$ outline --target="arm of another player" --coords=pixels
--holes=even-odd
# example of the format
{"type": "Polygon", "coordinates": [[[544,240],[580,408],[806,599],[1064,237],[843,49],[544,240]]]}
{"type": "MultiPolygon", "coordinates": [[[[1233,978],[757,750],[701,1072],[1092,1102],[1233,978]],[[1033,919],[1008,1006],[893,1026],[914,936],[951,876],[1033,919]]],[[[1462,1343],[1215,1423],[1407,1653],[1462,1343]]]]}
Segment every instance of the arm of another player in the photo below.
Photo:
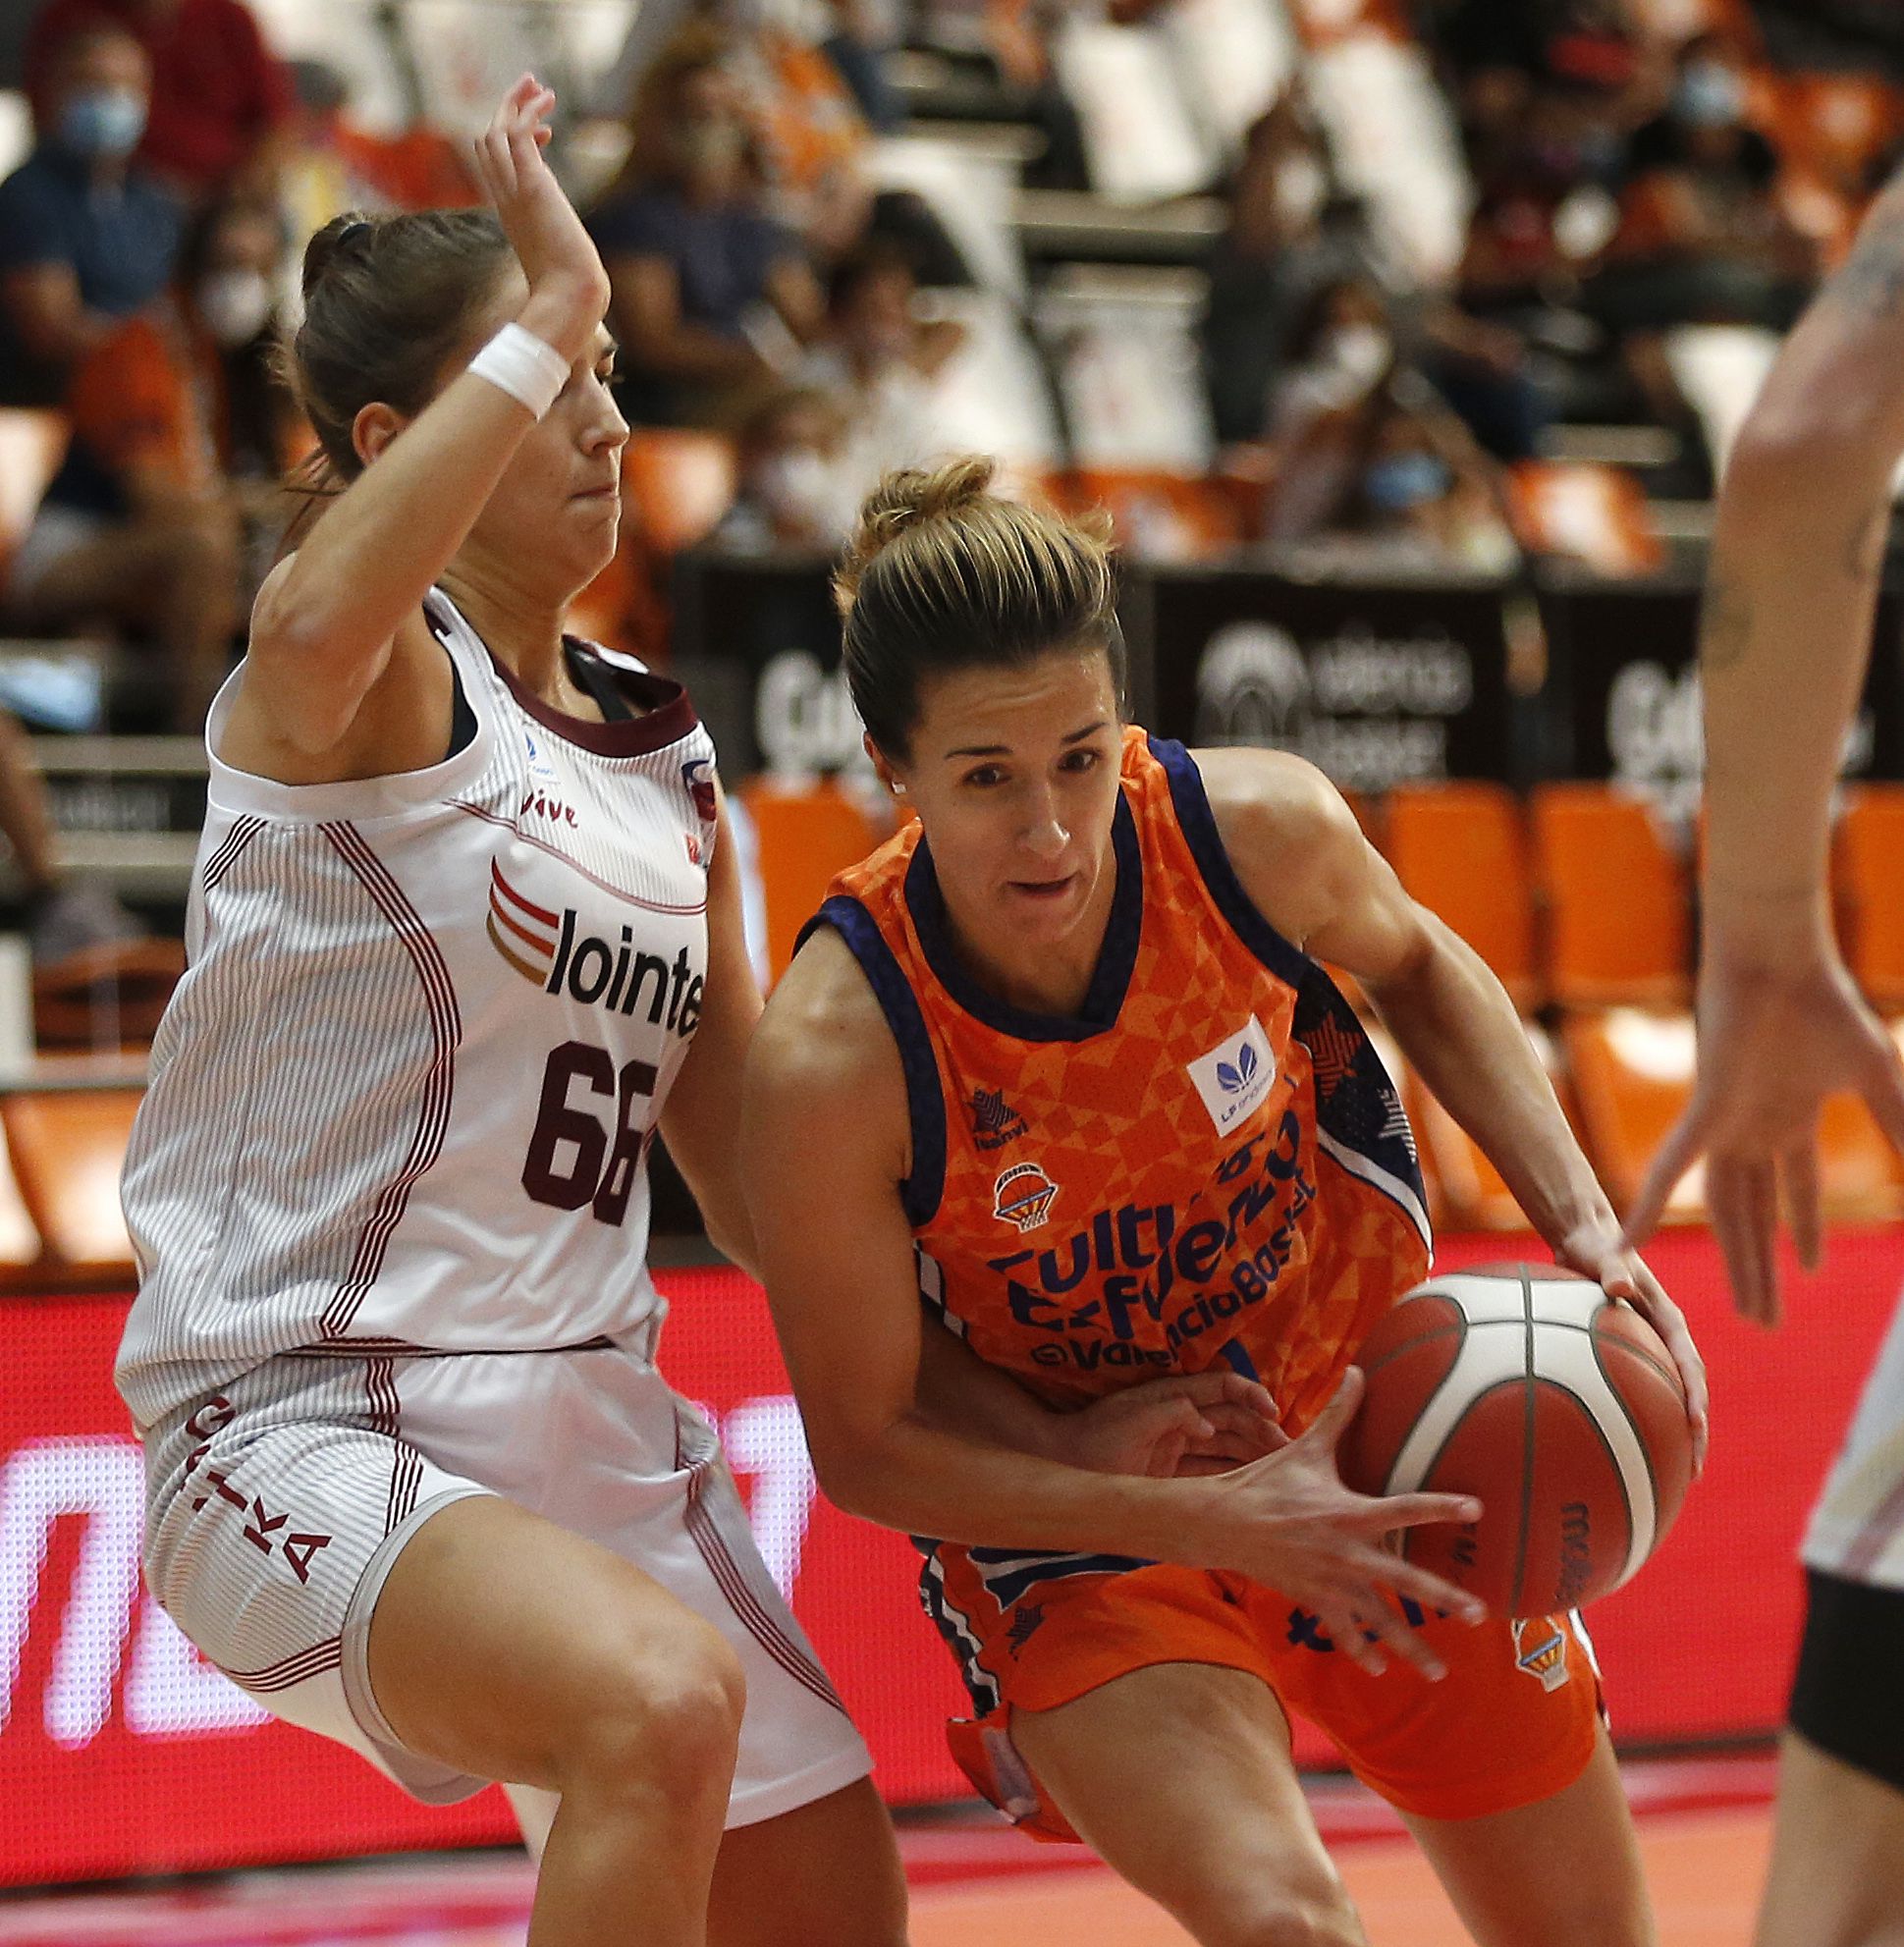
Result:
{"type": "MultiPolygon", "coordinates": [[[[359,420],[360,438],[374,432],[382,444],[374,460],[331,506],[300,548],[268,575],[254,606],[243,702],[275,734],[306,754],[330,750],[347,735],[402,638],[408,654],[436,655],[421,619],[421,600],[465,538],[534,419],[529,409],[494,384],[462,372],[407,426],[359,420]]],[[[528,282],[527,296],[515,321],[572,364],[591,351],[609,296],[608,280],[588,236],[541,155],[554,95],[525,75],[509,93],[475,149],[475,167],[528,282]]]]}
{"type": "Polygon", "coordinates": [[[670,1155],[693,1193],[710,1240],[730,1261],[757,1276],[758,1261],[738,1163],[741,1087],[747,1048],[761,1013],[761,1000],[745,943],[739,868],[723,796],[708,878],[708,958],[700,1016],[690,1047],[660,1114],[660,1127],[670,1155]]]}
{"type": "Polygon", "coordinates": [[[1685,1383],[1697,1465],[1704,1463],[1709,1406],[1704,1366],[1681,1312],[1627,1242],[1504,990],[1476,952],[1403,890],[1390,867],[1368,842],[1340,795],[1314,767],[1281,752],[1230,750],[1197,753],[1221,833],[1245,889],[1278,931],[1355,975],[1426,1084],[1493,1161],[1527,1217],[1560,1261],[1645,1312],[1669,1347],[1685,1383]]]}
{"type": "Polygon", "coordinates": [[[1904,450],[1904,177],[1874,204],[1849,258],[1794,329],[1735,445],[1721,488],[1700,628],[1707,764],[1697,1089],[1693,1102],[1662,1147],[1629,1217],[1630,1233],[1643,1238],[1657,1222],[1674,1183],[1700,1154],[1707,1154],[1707,1199],[1741,1313],[1775,1325],[1780,1307],[1773,1242],[1781,1181],[1801,1260],[1814,1268],[1821,1250],[1816,1128],[1823,1099],[1839,1090],[1861,1093],[1893,1145],[1904,1151],[1904,1076],[1896,1050],[1844,968],[1833,934],[1827,879],[1830,802],[1844,736],[1863,685],[1891,514],[1891,478],[1904,450]]]}
{"type": "Polygon", "coordinates": [[[999,1444],[992,1433],[951,1430],[918,1405],[923,1330],[913,1241],[898,1189],[907,1167],[908,1116],[898,1049],[844,944],[824,931],[804,947],[775,993],[748,1056],[740,1161],[776,1324],[820,1481],[840,1506],[890,1527],[948,1540],[1035,1548],[1077,1548],[1233,1569],[1274,1586],[1342,1626],[1336,1640],[1361,1644],[1353,1618],[1365,1616],[1387,1646],[1419,1664],[1433,1661],[1380,1596],[1385,1588],[1466,1614],[1472,1601],[1380,1546],[1387,1530],[1428,1520],[1472,1518],[1472,1505],[1448,1494],[1371,1500],[1341,1486],[1333,1449],[1359,1393],[1352,1379],[1302,1438],[1250,1465],[1205,1480],[1097,1474],[999,1444]]]}

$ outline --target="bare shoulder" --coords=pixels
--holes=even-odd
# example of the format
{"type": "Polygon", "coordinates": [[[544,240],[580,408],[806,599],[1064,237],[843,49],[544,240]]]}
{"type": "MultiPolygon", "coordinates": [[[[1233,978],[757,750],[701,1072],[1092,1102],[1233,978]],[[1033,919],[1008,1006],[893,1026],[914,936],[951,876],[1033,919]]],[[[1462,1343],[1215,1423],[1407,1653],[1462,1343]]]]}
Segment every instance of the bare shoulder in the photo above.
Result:
{"type": "Polygon", "coordinates": [[[796,1121],[827,1141],[894,1148],[895,1175],[904,1174],[904,1146],[909,1125],[904,1077],[898,1047],[882,1007],[850,948],[831,926],[816,928],[774,990],[748,1050],[748,1093],[778,1120],[796,1121]]]}
{"type": "Polygon", "coordinates": [[[1277,929],[1301,940],[1329,902],[1339,871],[1360,857],[1363,841],[1353,813],[1328,778],[1314,765],[1288,752],[1247,747],[1227,747],[1194,751],[1220,838],[1244,889],[1277,929]]]}

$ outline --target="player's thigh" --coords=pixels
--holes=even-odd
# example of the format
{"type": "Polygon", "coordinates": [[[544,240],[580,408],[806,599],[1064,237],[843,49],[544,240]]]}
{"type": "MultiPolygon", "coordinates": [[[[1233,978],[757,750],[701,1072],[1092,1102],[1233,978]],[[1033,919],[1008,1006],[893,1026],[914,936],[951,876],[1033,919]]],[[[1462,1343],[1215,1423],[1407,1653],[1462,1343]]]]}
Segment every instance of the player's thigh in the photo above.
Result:
{"type": "Polygon", "coordinates": [[[1602,1727],[1587,1766],[1569,1785],[1534,1804],[1471,1818],[1443,1820],[1403,1813],[1478,1947],[1550,1947],[1564,1940],[1571,1947],[1651,1947],[1655,1939],[1636,1836],[1609,1741],[1602,1727]]]}
{"type": "Polygon", "coordinates": [[[716,1864],[709,1909],[709,1947],[905,1947],[907,1892],[890,1818],[870,1779],[863,1779],[789,1812],[727,1831],[716,1864]]]}
{"type": "Polygon", "coordinates": [[[1361,1947],[1365,1937],[1307,1808],[1293,1765],[1286,1718],[1263,1680],[1239,1669],[1197,1663],[1163,1663],[1132,1671],[1054,1709],[1012,1712],[1011,1734],[1018,1751],[1073,1826],[1121,1875],[1170,1911],[1204,1947],[1361,1947]]]}
{"type": "Polygon", "coordinates": [[[737,1657],[717,1631],[642,1570],[601,1546],[499,1497],[471,1496],[447,1505],[419,1528],[388,1571],[369,1623],[366,1669],[375,1703],[404,1746],[467,1773],[557,1791],[717,1793],[725,1804],[745,1699],[737,1657]]]}
{"type": "Polygon", "coordinates": [[[1770,1869],[1755,1940],[1757,1947],[1904,1947],[1904,1791],[1792,1734],[1782,1750],[1770,1869]]]}

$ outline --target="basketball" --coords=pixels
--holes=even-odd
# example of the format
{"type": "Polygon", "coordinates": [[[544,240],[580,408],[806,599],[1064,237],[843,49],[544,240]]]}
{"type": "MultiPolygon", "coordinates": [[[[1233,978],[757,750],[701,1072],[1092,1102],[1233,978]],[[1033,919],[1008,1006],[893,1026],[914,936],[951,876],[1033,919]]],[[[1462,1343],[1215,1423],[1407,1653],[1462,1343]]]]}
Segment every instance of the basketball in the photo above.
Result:
{"type": "Polygon", "coordinates": [[[1496,1615],[1524,1617],[1576,1608],[1621,1586],[1645,1563],[1679,1512],[1691,1476],[1692,1447],[1681,1381],[1661,1339],[1636,1309],[1606,1296],[1598,1283],[1551,1266],[1486,1266],[1433,1279],[1416,1288],[1378,1323],[1356,1356],[1367,1377],[1366,1395],[1339,1450],[1344,1482],[1363,1492],[1455,1491],[1478,1496],[1485,1514],[1472,1526],[1434,1525],[1407,1530],[1396,1539],[1403,1555],[1479,1595],[1496,1615]]]}

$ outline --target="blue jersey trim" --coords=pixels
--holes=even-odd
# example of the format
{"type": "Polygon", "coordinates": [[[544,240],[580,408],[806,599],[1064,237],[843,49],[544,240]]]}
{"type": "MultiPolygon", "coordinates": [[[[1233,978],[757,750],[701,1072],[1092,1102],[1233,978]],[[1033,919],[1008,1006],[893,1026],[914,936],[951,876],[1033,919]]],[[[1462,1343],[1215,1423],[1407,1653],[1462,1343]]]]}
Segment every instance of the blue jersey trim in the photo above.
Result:
{"type": "Polygon", "coordinates": [[[988,992],[963,966],[952,945],[944,900],[925,838],[919,840],[905,878],[904,895],[932,972],[949,996],[965,1011],[994,1031],[1031,1042],[1082,1041],[1115,1027],[1127,994],[1140,944],[1144,907],[1142,850],[1133,814],[1120,789],[1114,814],[1113,852],[1116,877],[1113,906],[1089,987],[1077,1017],[1048,1015],[1015,1006],[988,992]]]}
{"type": "Polygon", "coordinates": [[[836,894],[825,900],[816,916],[801,930],[795,951],[819,926],[831,926],[839,933],[866,976],[898,1045],[906,1086],[911,1143],[911,1169],[899,1186],[905,1217],[916,1231],[935,1217],[943,1195],[947,1154],[945,1107],[937,1064],[923,1015],[914,993],[871,913],[855,897],[836,894]]]}
{"type": "Polygon", "coordinates": [[[1150,752],[1166,771],[1178,824],[1212,898],[1237,937],[1272,973],[1291,987],[1299,990],[1316,963],[1271,925],[1244,890],[1224,847],[1196,763],[1182,743],[1151,735],[1148,741],[1150,752]]]}

